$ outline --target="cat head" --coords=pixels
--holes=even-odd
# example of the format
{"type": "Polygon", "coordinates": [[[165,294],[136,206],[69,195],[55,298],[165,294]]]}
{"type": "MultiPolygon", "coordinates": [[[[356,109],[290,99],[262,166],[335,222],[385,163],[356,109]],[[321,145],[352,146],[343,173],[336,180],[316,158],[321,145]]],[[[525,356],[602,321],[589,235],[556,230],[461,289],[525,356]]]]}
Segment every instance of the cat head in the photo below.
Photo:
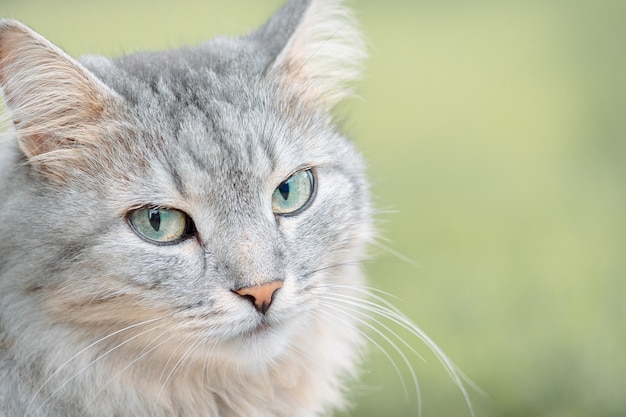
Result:
{"type": "MultiPolygon", "coordinates": [[[[37,300],[27,307],[49,325],[61,323],[75,334],[112,334],[151,323],[165,345],[184,341],[232,350],[242,349],[242,354],[264,363],[274,360],[299,334],[320,332],[315,323],[320,314],[330,314],[317,298],[330,288],[360,283],[358,265],[371,234],[371,211],[363,161],[350,142],[336,128],[331,109],[349,93],[347,85],[357,77],[364,45],[347,10],[335,1],[293,1],[281,8],[262,28],[241,38],[217,38],[195,47],[162,52],[137,53],[117,59],[89,56],[77,61],[26,26],[10,20],[0,22],[0,82],[12,124],[0,173],[0,228],[5,239],[0,244],[0,293],[11,287],[14,298],[37,300]]],[[[146,342],[138,336],[127,343],[145,348],[146,342]]]]}

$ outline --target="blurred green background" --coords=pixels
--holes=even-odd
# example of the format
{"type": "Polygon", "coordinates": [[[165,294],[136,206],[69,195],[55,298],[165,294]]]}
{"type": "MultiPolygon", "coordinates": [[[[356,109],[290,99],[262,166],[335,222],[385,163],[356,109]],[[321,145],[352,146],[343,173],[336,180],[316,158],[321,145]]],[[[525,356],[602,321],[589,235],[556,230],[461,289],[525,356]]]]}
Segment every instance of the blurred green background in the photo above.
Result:
{"type": "MultiPolygon", "coordinates": [[[[626,3],[622,0],[581,1],[361,0],[352,2],[368,40],[371,56],[364,79],[358,86],[360,98],[350,100],[341,110],[351,113],[346,129],[366,155],[378,209],[379,228],[387,246],[416,262],[418,267],[378,247],[367,267],[376,286],[401,298],[394,302],[428,333],[486,394],[470,390],[477,416],[626,416],[626,180],[626,3]]],[[[240,34],[262,23],[283,1],[276,0],[185,0],[176,2],[161,0],[0,0],[0,15],[21,19],[72,54],[97,53],[116,56],[141,49],[159,49],[196,43],[220,33],[240,34]]],[[[407,368],[389,345],[385,346],[403,373],[399,378],[385,356],[374,348],[366,363],[364,379],[354,386],[355,416],[416,416],[417,404],[407,368]],[[408,386],[408,396],[402,391],[402,378],[408,386]]],[[[425,363],[406,350],[420,379],[425,416],[470,416],[461,394],[427,348],[409,335],[401,334],[427,358],[425,363]]]]}

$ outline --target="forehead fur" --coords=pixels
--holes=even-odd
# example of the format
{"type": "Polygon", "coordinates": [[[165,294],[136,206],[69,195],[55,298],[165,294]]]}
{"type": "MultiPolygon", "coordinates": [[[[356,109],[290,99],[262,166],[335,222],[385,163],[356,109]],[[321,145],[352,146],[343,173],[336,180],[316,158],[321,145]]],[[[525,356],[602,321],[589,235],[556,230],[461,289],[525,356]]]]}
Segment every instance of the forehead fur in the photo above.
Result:
{"type": "MultiPolygon", "coordinates": [[[[64,52],[25,26],[13,21],[3,21],[0,25],[0,85],[4,90],[21,148],[36,168],[50,179],[64,181],[73,169],[83,170],[92,168],[92,175],[111,166],[102,163],[101,149],[114,145],[120,129],[142,122],[144,130],[149,123],[156,132],[162,132],[168,121],[177,120],[180,125],[195,112],[205,118],[206,129],[228,129],[228,118],[263,106],[292,116],[300,112],[298,121],[303,124],[328,112],[349,91],[344,84],[355,78],[363,53],[362,42],[350,15],[337,0],[293,0],[283,7],[259,30],[241,38],[220,37],[196,47],[162,52],[139,53],[113,60],[101,57],[85,57],[80,63],[67,56],[64,52]],[[33,89],[33,79],[39,87],[33,89]]],[[[127,151],[135,145],[129,142],[120,144],[127,151]]],[[[170,128],[165,130],[168,134],[177,133],[170,128]]]]}

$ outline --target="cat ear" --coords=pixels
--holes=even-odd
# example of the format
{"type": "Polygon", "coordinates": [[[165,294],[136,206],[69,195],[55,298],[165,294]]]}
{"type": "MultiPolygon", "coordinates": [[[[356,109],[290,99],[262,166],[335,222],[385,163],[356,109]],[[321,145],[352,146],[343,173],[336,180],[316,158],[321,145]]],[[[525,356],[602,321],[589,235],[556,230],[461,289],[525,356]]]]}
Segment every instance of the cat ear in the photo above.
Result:
{"type": "Polygon", "coordinates": [[[102,122],[107,103],[111,100],[112,94],[109,89],[77,62],[60,49],[32,30],[19,22],[10,20],[0,20],[0,84],[13,124],[20,148],[32,164],[38,167],[46,177],[63,179],[63,168],[69,158],[76,158],[80,147],[88,144],[96,139],[103,127],[102,122]]]}
{"type": "Polygon", "coordinates": [[[365,44],[352,13],[343,5],[341,0],[292,0],[274,15],[257,33],[269,41],[282,43],[270,69],[270,73],[276,76],[285,87],[298,89],[297,93],[306,100],[312,101],[329,109],[352,92],[348,84],[360,77],[362,61],[366,58],[365,44]]]}

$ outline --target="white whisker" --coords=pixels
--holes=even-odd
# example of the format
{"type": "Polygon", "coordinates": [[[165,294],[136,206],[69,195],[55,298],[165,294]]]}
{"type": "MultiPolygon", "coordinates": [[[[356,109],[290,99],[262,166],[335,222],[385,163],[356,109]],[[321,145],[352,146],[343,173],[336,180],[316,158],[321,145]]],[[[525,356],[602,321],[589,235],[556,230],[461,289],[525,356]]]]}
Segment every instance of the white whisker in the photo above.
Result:
{"type": "MultiPolygon", "coordinates": [[[[437,344],[422,330],[416,325],[405,315],[392,304],[380,296],[370,293],[371,289],[364,286],[338,285],[326,285],[331,289],[334,287],[339,288],[356,290],[373,299],[381,303],[380,305],[368,300],[353,296],[337,291],[332,291],[332,296],[339,297],[336,301],[344,303],[379,315],[398,325],[419,339],[432,351],[461,393],[469,409],[471,417],[475,417],[475,413],[468,393],[465,387],[464,381],[473,388],[476,387],[478,392],[482,392],[449,358],[437,344]]],[[[369,320],[374,320],[371,316],[369,320]]],[[[401,339],[405,345],[405,341],[401,339]]]]}
{"type": "Polygon", "coordinates": [[[420,264],[409,257],[382,243],[379,241],[374,241],[372,244],[377,247],[394,256],[404,262],[405,262],[413,267],[418,269],[422,269],[422,266],[420,264]]]}
{"type": "MultiPolygon", "coordinates": [[[[171,369],[164,381],[155,401],[155,407],[165,391],[170,382],[171,379],[176,372],[181,367],[183,362],[187,359],[188,355],[194,351],[196,347],[200,345],[201,341],[196,340],[189,346],[178,360],[171,369]]],[[[173,356],[178,350],[179,346],[184,346],[185,342],[194,336],[192,334],[188,334],[184,339],[180,341],[178,345],[169,356],[168,360],[164,366],[159,380],[163,380],[163,376],[165,375],[165,371],[173,356]]]]}
{"type": "MultiPolygon", "coordinates": [[[[350,316],[354,320],[358,322],[362,325],[369,328],[381,337],[397,352],[409,370],[416,390],[416,395],[418,399],[418,416],[421,416],[421,391],[420,391],[418,379],[412,366],[406,355],[404,353],[391,339],[380,330],[366,321],[366,320],[361,319],[334,304],[335,303],[322,302],[321,304],[350,316]]],[[[405,395],[408,401],[408,392],[404,383],[403,384],[405,395]]]]}
{"type": "MultiPolygon", "coordinates": [[[[322,296],[328,300],[333,300],[353,307],[355,308],[349,308],[349,311],[356,313],[367,318],[371,321],[379,325],[402,343],[413,353],[423,361],[426,362],[425,358],[400,336],[388,326],[381,321],[373,317],[369,313],[376,313],[384,317],[388,318],[375,308],[377,306],[363,306],[358,303],[345,300],[338,297],[331,297],[327,295],[322,296]]],[[[349,297],[366,304],[367,300],[361,300],[353,297],[349,297]]]]}
{"type": "MultiPolygon", "coordinates": [[[[26,409],[25,416],[28,416],[30,410],[37,396],[53,378],[57,375],[74,360],[87,351],[102,342],[122,333],[143,325],[150,324],[163,319],[164,317],[157,318],[148,320],[125,327],[107,335],[93,342],[75,354],[66,361],[43,382],[39,388],[33,395],[26,409]]],[[[49,400],[61,389],[83,370],[81,370],[50,395],[35,411],[39,410],[49,400]]]]}
{"type": "MultiPolygon", "coordinates": [[[[344,329],[332,320],[338,320],[344,325],[353,326],[365,339],[379,350],[387,359],[396,372],[401,384],[406,398],[408,399],[408,391],[404,377],[393,357],[377,342],[369,335],[345,320],[341,320],[339,317],[332,315],[323,315],[315,311],[314,314],[329,323],[340,329],[344,329]]],[[[414,381],[416,388],[416,393],[418,400],[418,404],[421,403],[421,393],[418,381],[414,381]]],[[[353,317],[351,315],[346,313],[349,317],[353,317]]],[[[341,309],[335,309],[344,312],[341,309]]],[[[420,410],[420,416],[421,414],[421,408],[420,410]]],[[[335,306],[329,305],[333,307],[335,306]]]]}
{"type": "Polygon", "coordinates": [[[352,260],[354,261],[344,262],[338,263],[324,266],[314,270],[310,271],[307,275],[311,275],[327,270],[335,268],[339,268],[344,266],[353,265],[358,265],[364,262],[363,260],[352,260]]]}
{"type": "Polygon", "coordinates": [[[82,368],[77,371],[62,384],[49,395],[39,406],[35,411],[36,412],[55,396],[59,392],[66,386],[71,382],[96,363],[124,345],[141,336],[149,332],[155,330],[152,328],[144,331],[118,344],[101,355],[82,368]]]}
{"type": "MultiPolygon", "coordinates": [[[[100,392],[101,392],[111,383],[116,379],[124,372],[144,357],[148,355],[152,352],[168,342],[177,335],[175,333],[171,333],[168,338],[154,346],[150,347],[155,341],[165,334],[168,333],[171,328],[170,326],[163,331],[143,348],[127,365],[112,376],[107,380],[99,390],[95,392],[91,401],[94,401],[100,392]]],[[[87,413],[88,407],[85,410],[87,413]]]]}

